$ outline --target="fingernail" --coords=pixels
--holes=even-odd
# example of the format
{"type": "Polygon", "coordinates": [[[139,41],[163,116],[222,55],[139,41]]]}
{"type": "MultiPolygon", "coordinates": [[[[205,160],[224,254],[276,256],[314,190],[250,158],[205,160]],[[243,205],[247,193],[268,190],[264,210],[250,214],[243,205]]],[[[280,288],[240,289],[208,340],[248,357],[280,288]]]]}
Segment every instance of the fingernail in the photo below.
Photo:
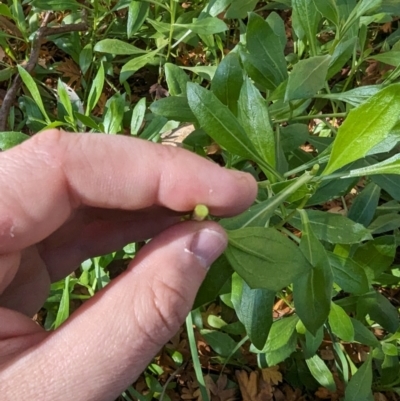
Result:
{"type": "Polygon", "coordinates": [[[200,263],[204,268],[208,269],[213,262],[220,256],[225,249],[227,245],[227,238],[222,234],[216,231],[208,229],[203,229],[195,234],[195,235],[190,246],[190,251],[196,256],[200,263]]]}

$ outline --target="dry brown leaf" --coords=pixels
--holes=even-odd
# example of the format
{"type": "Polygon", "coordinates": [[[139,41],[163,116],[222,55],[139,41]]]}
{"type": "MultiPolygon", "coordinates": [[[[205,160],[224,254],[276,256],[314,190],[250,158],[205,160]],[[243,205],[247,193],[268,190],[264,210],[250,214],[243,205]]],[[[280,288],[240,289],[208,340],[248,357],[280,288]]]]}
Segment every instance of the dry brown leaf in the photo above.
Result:
{"type": "Polygon", "coordinates": [[[228,379],[226,375],[219,376],[217,382],[215,383],[210,375],[206,375],[204,379],[205,379],[205,383],[208,391],[211,396],[211,401],[234,401],[236,398],[237,388],[226,388],[228,383],[228,379]]]}
{"type": "Polygon", "coordinates": [[[283,380],[282,375],[282,374],[279,370],[279,366],[271,366],[273,367],[269,367],[262,370],[262,376],[265,381],[270,384],[274,385],[278,385],[283,380]]]}
{"type": "Polygon", "coordinates": [[[251,371],[249,377],[246,371],[236,371],[236,377],[238,381],[243,401],[272,401],[273,399],[272,386],[259,377],[259,372],[251,371]]]}
{"type": "Polygon", "coordinates": [[[71,87],[75,87],[75,89],[80,86],[80,83],[81,73],[80,69],[72,59],[66,59],[66,60],[62,62],[56,67],[57,71],[61,72],[63,75],[63,77],[68,78],[68,80],[67,85],[71,87]]]}
{"type": "Polygon", "coordinates": [[[155,100],[158,100],[162,98],[170,96],[168,90],[162,87],[163,86],[158,83],[154,83],[149,89],[149,93],[154,95],[155,100]]]}
{"type": "Polygon", "coordinates": [[[3,61],[6,56],[6,54],[2,47],[0,45],[0,61],[3,61]]]}

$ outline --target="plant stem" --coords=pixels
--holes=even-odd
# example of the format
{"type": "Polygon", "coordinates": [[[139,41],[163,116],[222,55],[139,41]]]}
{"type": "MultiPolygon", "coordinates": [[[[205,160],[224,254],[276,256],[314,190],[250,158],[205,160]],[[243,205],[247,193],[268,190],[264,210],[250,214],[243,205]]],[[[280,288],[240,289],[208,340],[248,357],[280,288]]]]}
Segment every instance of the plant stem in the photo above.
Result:
{"type": "Polygon", "coordinates": [[[203,401],[210,401],[206,388],[198,354],[195,337],[194,333],[193,324],[192,313],[190,312],[186,319],[186,328],[188,335],[189,344],[195,372],[196,376],[198,382],[201,395],[203,401]]]}
{"type": "Polygon", "coordinates": [[[172,44],[174,31],[174,26],[176,18],[176,4],[177,4],[174,0],[170,0],[170,18],[171,16],[170,28],[168,44],[168,48],[166,60],[168,61],[170,57],[172,48],[172,44]]]}
{"type": "Polygon", "coordinates": [[[329,118],[338,118],[342,117],[344,118],[349,114],[347,113],[329,113],[327,114],[320,114],[303,116],[291,117],[288,119],[275,120],[274,123],[277,124],[284,123],[291,120],[296,120],[300,121],[304,120],[306,121],[314,119],[329,118]]]}

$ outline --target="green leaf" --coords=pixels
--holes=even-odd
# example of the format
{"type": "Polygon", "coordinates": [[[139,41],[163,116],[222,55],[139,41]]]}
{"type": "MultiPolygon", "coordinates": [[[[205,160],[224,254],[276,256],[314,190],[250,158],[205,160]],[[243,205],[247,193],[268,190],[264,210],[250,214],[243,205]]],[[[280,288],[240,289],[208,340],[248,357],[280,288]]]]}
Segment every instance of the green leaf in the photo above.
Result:
{"type": "Polygon", "coordinates": [[[291,124],[281,128],[280,131],[280,142],[283,152],[287,153],[292,151],[304,144],[309,138],[309,133],[308,126],[304,124],[294,123],[296,124],[291,124]]]}
{"type": "Polygon", "coordinates": [[[324,56],[318,56],[303,60],[294,65],[293,70],[289,77],[285,95],[285,102],[297,99],[307,99],[312,97],[321,89],[322,89],[325,83],[328,70],[330,64],[331,56],[326,55],[324,56]]]}
{"type": "Polygon", "coordinates": [[[142,26],[144,22],[148,15],[150,4],[149,2],[137,0],[132,0],[129,5],[128,12],[127,31],[127,35],[128,39],[132,37],[142,26]]]}
{"type": "Polygon", "coordinates": [[[205,329],[200,331],[205,340],[208,345],[219,355],[223,357],[228,357],[235,348],[237,344],[228,334],[219,331],[205,330],[205,329]]]}
{"type": "Polygon", "coordinates": [[[373,219],[380,197],[381,189],[375,183],[371,182],[366,186],[363,190],[355,199],[351,207],[347,216],[350,219],[367,227],[368,227],[373,219]]]}
{"type": "Polygon", "coordinates": [[[0,72],[0,82],[5,81],[11,78],[13,75],[15,71],[15,69],[10,67],[9,67],[2,69],[0,72]]]}
{"type": "Polygon", "coordinates": [[[336,392],[336,387],[332,372],[329,369],[325,363],[318,355],[314,355],[312,358],[306,359],[306,363],[312,375],[318,382],[322,386],[326,388],[332,392],[336,392]]]}
{"type": "Polygon", "coordinates": [[[74,117],[79,121],[85,125],[87,127],[89,127],[93,129],[97,132],[100,132],[101,130],[101,129],[93,119],[78,112],[74,112],[74,117]]]}
{"type": "Polygon", "coordinates": [[[212,264],[197,294],[194,304],[193,309],[196,309],[201,306],[207,303],[214,301],[219,294],[220,296],[220,291],[232,275],[233,271],[228,261],[224,255],[222,255],[212,264]]]}
{"type": "MultiPolygon", "coordinates": [[[[274,322],[271,327],[266,344],[261,352],[265,354],[268,366],[274,366],[283,361],[295,351],[297,343],[296,339],[297,335],[295,329],[299,318],[295,315],[294,315],[274,322]]],[[[260,352],[253,349],[250,350],[254,352],[260,352]]]]}
{"type": "Polygon", "coordinates": [[[95,48],[94,46],[94,51],[111,54],[118,55],[127,55],[142,54],[147,53],[147,51],[139,48],[126,42],[122,41],[118,39],[105,39],[96,43],[95,48]]]}
{"type": "Polygon", "coordinates": [[[304,358],[307,359],[311,358],[315,355],[321,344],[323,340],[324,336],[324,331],[323,327],[320,327],[317,331],[316,336],[312,335],[308,330],[307,331],[301,321],[299,322],[303,325],[305,332],[305,337],[306,341],[304,351],[304,358]]]}
{"type": "Polygon", "coordinates": [[[93,60],[93,51],[92,46],[89,42],[82,50],[79,55],[79,65],[81,69],[83,74],[86,74],[93,60]]]}
{"type": "Polygon", "coordinates": [[[349,293],[359,295],[363,294],[369,291],[369,282],[365,271],[362,266],[357,263],[352,259],[348,257],[342,257],[331,252],[327,252],[330,265],[331,266],[334,278],[334,282],[338,284],[340,288],[349,293]]]}
{"type": "Polygon", "coordinates": [[[111,97],[108,102],[108,107],[106,113],[104,117],[104,132],[108,134],[116,134],[121,131],[121,125],[123,120],[125,103],[125,95],[126,94],[122,95],[118,92],[111,97]]]}
{"type": "Polygon", "coordinates": [[[322,16],[328,19],[329,20],[338,27],[340,22],[339,11],[337,7],[336,2],[335,0],[314,0],[315,7],[316,7],[318,11],[322,14],[322,16]]]}
{"type": "MultiPolygon", "coordinates": [[[[340,41],[333,51],[329,68],[327,76],[327,80],[333,77],[337,74],[341,72],[342,69],[350,59],[353,55],[354,51],[359,42],[357,37],[350,37],[350,39],[340,41]]],[[[361,88],[355,88],[358,89],[363,89],[361,88]]],[[[331,95],[336,95],[335,93],[331,95]]]]}
{"type": "Polygon", "coordinates": [[[161,116],[154,116],[154,117],[148,125],[146,125],[140,135],[140,138],[149,140],[153,140],[158,138],[158,136],[163,128],[167,123],[168,121],[165,117],[161,116]]]}
{"type": "Polygon", "coordinates": [[[373,377],[372,372],[372,355],[370,355],[367,360],[358,370],[351,379],[345,390],[345,397],[344,401],[373,401],[372,389],[371,391],[373,377]]]}
{"type": "Polygon", "coordinates": [[[139,100],[139,101],[135,106],[132,115],[130,129],[130,134],[134,136],[137,136],[142,126],[145,115],[146,109],[146,98],[143,98],[139,100]]]}
{"type": "Polygon", "coordinates": [[[5,4],[0,4],[0,15],[3,15],[11,19],[13,19],[13,17],[10,11],[10,8],[5,4]]]}
{"type": "Polygon", "coordinates": [[[274,229],[270,228],[254,227],[250,227],[228,232],[229,244],[225,254],[231,265],[234,269],[247,283],[252,288],[262,288],[274,291],[278,291],[293,282],[294,279],[310,270],[310,266],[296,245],[286,237],[274,229]]]}
{"type": "Polygon", "coordinates": [[[372,175],[395,174],[400,174],[400,154],[398,154],[382,162],[374,164],[370,166],[352,170],[344,177],[356,177],[372,175]]]}
{"type": "Polygon", "coordinates": [[[170,120],[173,120],[183,122],[198,122],[190,107],[189,106],[187,98],[178,96],[172,96],[170,97],[164,98],[154,102],[150,107],[150,109],[154,114],[163,116],[170,120]]]}
{"type": "Polygon", "coordinates": [[[101,63],[100,67],[94,79],[88,95],[87,105],[85,115],[89,116],[90,112],[93,110],[100,98],[103,88],[105,79],[105,75],[104,68],[103,64],[101,63]]]}
{"type": "Polygon", "coordinates": [[[225,18],[230,19],[235,19],[246,18],[248,12],[253,11],[256,6],[258,2],[258,0],[233,0],[231,6],[228,10],[225,16],[225,18]]]}
{"type": "Polygon", "coordinates": [[[189,24],[180,24],[176,23],[175,26],[187,29],[197,34],[204,35],[211,35],[223,32],[228,30],[228,27],[224,21],[216,17],[206,17],[208,18],[196,19],[193,23],[189,24]]]}
{"type": "Polygon", "coordinates": [[[382,346],[382,350],[385,355],[389,356],[393,356],[397,357],[398,355],[398,351],[396,345],[389,343],[383,343],[382,346]]]}
{"type": "Polygon", "coordinates": [[[313,232],[307,214],[304,210],[299,210],[301,215],[303,231],[300,246],[300,250],[313,268],[296,279],[293,284],[293,294],[296,311],[299,317],[308,331],[314,335],[324,323],[328,317],[331,305],[331,300],[333,281],[333,276],[326,251],[313,232]]]}
{"type": "Polygon", "coordinates": [[[161,49],[157,49],[148,53],[143,55],[132,59],[123,65],[121,69],[120,78],[120,82],[124,82],[131,76],[140,69],[151,62],[154,61],[161,49]]]}
{"type": "Polygon", "coordinates": [[[251,57],[251,61],[266,79],[271,82],[272,86],[268,84],[268,89],[274,89],[287,78],[287,66],[281,44],[281,40],[275,33],[267,22],[261,17],[254,13],[250,13],[249,18],[246,37],[248,41],[246,45],[251,57]]]}
{"type": "Polygon", "coordinates": [[[272,311],[276,292],[264,289],[252,289],[235,273],[232,282],[232,292],[231,299],[239,320],[242,322],[251,341],[260,351],[265,345],[273,320],[272,311]]]}
{"type": "Polygon", "coordinates": [[[396,67],[400,64],[400,51],[394,50],[386,52],[376,55],[370,56],[369,59],[372,59],[380,62],[386,64],[396,67]]]}
{"type": "Polygon", "coordinates": [[[251,54],[246,53],[240,48],[239,52],[241,59],[243,65],[245,70],[252,80],[261,87],[266,89],[273,90],[277,87],[273,77],[265,67],[265,65],[255,56],[251,54]]]}
{"type": "Polygon", "coordinates": [[[31,94],[31,95],[37,106],[40,110],[48,125],[51,121],[48,116],[46,111],[37,86],[33,78],[32,77],[22,66],[18,65],[18,71],[23,82],[31,94]]]}
{"type": "Polygon", "coordinates": [[[66,85],[59,78],[58,83],[57,90],[57,94],[61,103],[65,109],[69,117],[74,118],[72,106],[72,104],[66,88],[66,85]]]}
{"type": "Polygon", "coordinates": [[[0,148],[3,152],[4,151],[18,145],[28,139],[29,139],[29,136],[20,132],[6,131],[2,132],[0,132],[0,148]]]}
{"type": "Polygon", "coordinates": [[[285,23],[283,19],[279,16],[279,14],[274,11],[273,10],[268,16],[266,20],[274,32],[276,36],[278,36],[281,46],[282,52],[284,52],[287,42],[285,23]]]}
{"type": "Polygon", "coordinates": [[[329,174],[351,162],[366,156],[370,150],[385,139],[389,134],[391,130],[398,120],[398,116],[400,112],[400,98],[397,93],[400,89],[400,84],[394,84],[382,90],[377,94],[372,97],[365,103],[350,112],[347,118],[338,131],[333,147],[329,162],[322,175],[329,174]]]}
{"type": "Polygon", "coordinates": [[[355,336],[354,328],[352,322],[350,318],[344,310],[338,305],[333,302],[331,304],[331,309],[329,315],[329,322],[332,332],[339,338],[344,341],[350,342],[354,342],[354,334],[355,336]]]}
{"type": "Polygon", "coordinates": [[[212,81],[212,86],[211,88],[216,97],[231,110],[233,114],[237,115],[238,101],[243,81],[243,72],[239,60],[239,56],[235,53],[229,53],[222,61],[218,67],[212,81]]]}
{"type": "Polygon", "coordinates": [[[381,293],[374,291],[359,297],[357,304],[357,318],[364,318],[368,314],[370,318],[376,322],[380,325],[386,330],[391,333],[395,333],[399,327],[399,315],[397,310],[381,293]]]}
{"type": "Polygon", "coordinates": [[[201,126],[215,141],[229,151],[245,158],[255,160],[259,160],[259,156],[247,136],[243,128],[241,127],[236,118],[228,108],[219,101],[213,93],[203,88],[196,84],[188,83],[188,97],[189,105],[201,126]]]}
{"type": "Polygon", "coordinates": [[[166,63],[164,67],[169,92],[171,96],[186,96],[187,88],[187,83],[189,82],[189,78],[187,74],[183,70],[183,69],[171,63],[166,63]]]}
{"type": "Polygon", "coordinates": [[[240,94],[239,103],[239,120],[241,124],[254,146],[265,162],[274,167],[276,162],[275,151],[275,137],[273,128],[270,119],[266,102],[256,87],[252,83],[249,78],[246,77],[240,94]]]}
{"type": "Polygon", "coordinates": [[[64,11],[69,10],[74,11],[78,10],[81,6],[77,1],[73,0],[33,0],[31,3],[32,6],[41,10],[50,11],[64,11]]]}
{"type": "Polygon", "coordinates": [[[309,0],[292,0],[292,9],[293,7],[292,17],[293,27],[297,35],[301,40],[306,37],[311,48],[314,49],[316,45],[316,37],[318,26],[321,16],[318,11],[313,1],[309,0]]]}
{"type": "Polygon", "coordinates": [[[379,341],[371,331],[358,320],[353,318],[350,318],[354,328],[354,340],[362,344],[367,345],[373,347],[378,347],[379,345],[379,341]]]}
{"type": "Polygon", "coordinates": [[[394,237],[390,235],[385,236],[381,236],[373,240],[359,246],[353,255],[353,260],[367,268],[367,272],[371,272],[372,277],[377,277],[391,266],[395,257],[397,244],[394,237]]]}
{"type": "Polygon", "coordinates": [[[215,74],[217,67],[215,66],[203,66],[199,65],[201,66],[189,67],[181,67],[184,69],[192,72],[207,80],[212,80],[215,74]]]}
{"type": "Polygon", "coordinates": [[[369,229],[370,229],[373,234],[380,234],[395,230],[396,229],[400,227],[400,215],[396,213],[391,213],[383,215],[377,217],[371,224],[368,228],[369,229]]]}
{"type": "Polygon", "coordinates": [[[356,107],[365,102],[382,90],[382,85],[369,85],[364,87],[355,88],[345,92],[338,93],[324,94],[319,94],[315,97],[342,101],[348,103],[351,105],[356,107]]]}
{"type": "MultiPolygon", "coordinates": [[[[311,228],[316,237],[320,240],[326,241],[330,243],[353,244],[356,244],[362,241],[372,239],[370,231],[360,224],[354,222],[346,217],[339,214],[330,213],[314,210],[307,210],[311,228]]],[[[302,231],[302,225],[300,217],[295,216],[288,222],[296,228],[302,231]]]]}

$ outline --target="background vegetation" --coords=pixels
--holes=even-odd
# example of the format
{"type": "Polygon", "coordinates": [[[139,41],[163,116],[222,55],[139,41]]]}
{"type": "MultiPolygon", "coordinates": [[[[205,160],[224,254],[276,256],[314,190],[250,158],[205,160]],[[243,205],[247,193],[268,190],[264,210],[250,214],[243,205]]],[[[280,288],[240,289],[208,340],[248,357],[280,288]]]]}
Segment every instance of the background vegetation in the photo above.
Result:
{"type": "MultiPolygon", "coordinates": [[[[399,331],[400,269],[397,255],[400,221],[400,163],[398,154],[400,102],[400,6],[396,0],[291,0],[269,1],[245,0],[118,0],[2,0],[0,7],[0,148],[6,150],[45,128],[56,127],[75,132],[87,131],[136,136],[154,142],[176,140],[176,130],[183,125],[190,134],[179,137],[183,147],[227,167],[251,172],[260,184],[256,204],[241,216],[220,221],[229,234],[229,249],[212,267],[184,327],[161,352],[138,381],[120,397],[126,400],[284,400],[336,400],[355,401],[400,399],[399,331]]],[[[49,330],[58,327],[70,313],[123,270],[143,244],[128,244],[122,251],[85,261],[74,275],[52,285],[51,294],[36,319],[49,330]]]]}

